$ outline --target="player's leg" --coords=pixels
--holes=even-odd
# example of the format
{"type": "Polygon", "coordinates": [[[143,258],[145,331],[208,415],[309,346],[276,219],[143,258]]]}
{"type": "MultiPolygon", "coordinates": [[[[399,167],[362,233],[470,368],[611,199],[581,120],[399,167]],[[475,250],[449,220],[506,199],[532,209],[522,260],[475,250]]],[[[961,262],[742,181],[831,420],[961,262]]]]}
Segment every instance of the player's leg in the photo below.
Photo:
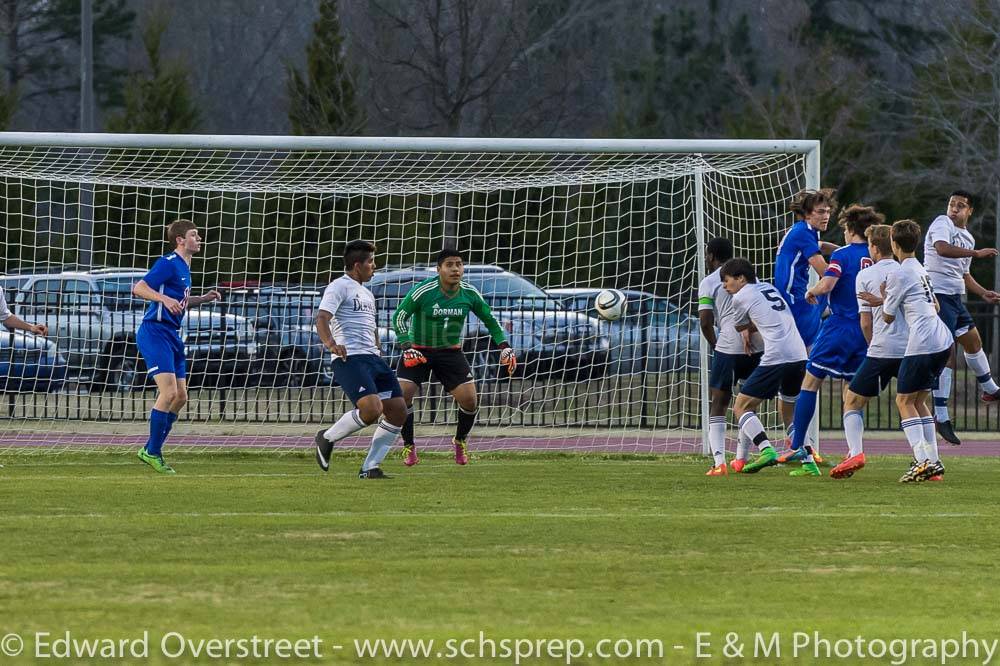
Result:
{"type": "Polygon", "coordinates": [[[802,382],[805,369],[805,362],[780,364],[773,366],[758,366],[743,385],[734,403],[733,409],[740,428],[759,450],[760,454],[758,458],[744,467],[743,473],[754,473],[765,467],[777,464],[777,455],[770,442],[756,411],[762,401],[775,397],[780,391],[790,396],[797,395],[802,382]]]}
{"type": "Polygon", "coordinates": [[[902,428],[914,453],[914,463],[900,479],[901,483],[925,480],[934,475],[935,469],[932,458],[937,458],[936,442],[927,442],[924,419],[930,415],[927,399],[931,388],[935,383],[946,363],[951,349],[935,354],[926,354],[905,358],[901,363],[898,382],[896,402],[900,415],[902,428]]]}
{"type": "Polygon", "coordinates": [[[899,359],[886,359],[866,358],[844,391],[842,421],[848,446],[848,456],[832,469],[830,474],[831,478],[848,478],[865,466],[866,461],[863,449],[863,434],[864,428],[863,411],[870,399],[877,396],[881,390],[888,386],[891,378],[898,373],[899,359]]]}
{"type": "Polygon", "coordinates": [[[162,445],[170,426],[169,411],[174,401],[177,391],[177,383],[175,375],[171,372],[159,372],[153,376],[158,390],[158,395],[150,414],[149,437],[144,447],[139,451],[138,456],[142,461],[150,465],[156,472],[171,474],[176,472],[162,460],[162,445]]]}
{"type": "Polygon", "coordinates": [[[381,412],[372,378],[360,356],[353,356],[346,359],[335,359],[333,363],[334,378],[352,403],[353,409],[347,411],[330,427],[317,432],[315,437],[316,449],[316,462],[323,471],[328,471],[333,447],[338,442],[375,422],[381,412]],[[369,400],[365,402],[367,409],[363,415],[360,402],[363,397],[375,395],[376,414],[369,400]],[[371,421],[363,420],[366,414],[371,421]]]}
{"type": "MultiPolygon", "coordinates": [[[[949,412],[948,404],[950,400],[955,362],[954,354],[952,354],[946,367],[941,374],[936,387],[932,387],[934,400],[937,429],[945,439],[955,445],[959,445],[961,441],[955,433],[949,412]]],[[[958,295],[936,294],[940,306],[939,317],[956,339],[969,329],[959,330],[959,316],[964,307],[958,295]]]]}
{"type": "Polygon", "coordinates": [[[413,401],[415,397],[420,391],[420,386],[412,380],[403,378],[398,378],[403,392],[403,398],[406,408],[406,418],[401,431],[401,435],[403,443],[403,449],[404,465],[411,466],[418,464],[419,460],[415,447],[414,428],[413,401]]]}
{"type": "Polygon", "coordinates": [[[732,397],[732,387],[735,381],[736,365],[737,357],[717,351],[713,356],[709,380],[710,397],[709,414],[709,430],[708,435],[709,447],[713,456],[713,466],[705,475],[712,476],[727,476],[729,470],[726,463],[725,452],[726,417],[732,397]]]}
{"type": "Polygon", "coordinates": [[[184,345],[178,336],[174,341],[174,367],[176,382],[176,389],[173,401],[167,413],[167,426],[162,438],[165,441],[178,417],[188,400],[186,373],[186,359],[184,345]]]}
{"type": "MultiPolygon", "coordinates": [[[[380,465],[391,449],[399,435],[407,416],[406,406],[401,387],[394,372],[381,358],[372,357],[365,360],[370,365],[375,387],[378,392],[376,396],[367,396],[379,398],[377,405],[366,399],[364,410],[377,409],[379,414],[378,423],[372,438],[371,446],[359,473],[359,478],[373,479],[378,478],[387,478],[381,469],[380,465]]],[[[363,412],[363,417],[370,415],[363,412]]]]}
{"type": "Polygon", "coordinates": [[[965,321],[960,313],[960,334],[957,338],[957,342],[962,346],[968,367],[972,370],[982,391],[981,401],[988,404],[1000,401],[1000,388],[992,377],[988,358],[983,349],[982,340],[973,322],[966,332],[961,330],[971,322],[971,316],[963,307],[963,313],[969,317],[965,321]]]}
{"type": "Polygon", "coordinates": [[[474,381],[469,381],[454,388],[450,392],[456,402],[458,415],[457,414],[456,434],[453,440],[455,451],[455,464],[464,465],[468,463],[468,451],[467,444],[468,436],[475,422],[478,410],[478,399],[474,381]]]}

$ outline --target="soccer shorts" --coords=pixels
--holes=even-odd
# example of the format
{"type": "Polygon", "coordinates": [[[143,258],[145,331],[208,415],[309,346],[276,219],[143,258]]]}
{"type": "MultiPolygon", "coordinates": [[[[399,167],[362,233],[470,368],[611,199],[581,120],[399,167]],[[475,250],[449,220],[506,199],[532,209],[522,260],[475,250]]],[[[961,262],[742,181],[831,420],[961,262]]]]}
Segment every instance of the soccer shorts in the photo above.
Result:
{"type": "Polygon", "coordinates": [[[934,353],[908,356],[903,359],[900,366],[897,382],[897,394],[908,394],[932,389],[937,386],[938,378],[947,363],[951,353],[951,348],[934,353]]]}
{"type": "Polygon", "coordinates": [[[740,394],[744,394],[763,400],[773,398],[780,392],[783,396],[790,398],[798,396],[805,375],[806,361],[800,361],[773,365],[759,365],[750,375],[740,388],[740,394]]]}
{"type": "Polygon", "coordinates": [[[858,322],[836,316],[832,316],[823,321],[819,333],[810,352],[807,367],[808,372],[821,380],[829,376],[847,379],[853,377],[865,358],[868,345],[858,322]]]}
{"type": "Polygon", "coordinates": [[[431,371],[447,392],[451,392],[459,386],[474,381],[474,375],[463,351],[456,348],[419,348],[426,358],[428,362],[412,367],[406,367],[400,357],[396,373],[399,380],[407,380],[419,386],[428,381],[431,371]]]}
{"type": "Polygon", "coordinates": [[[178,331],[169,326],[150,322],[143,322],[138,329],[136,336],[137,347],[145,362],[148,376],[153,377],[159,374],[172,373],[178,379],[186,379],[186,366],[185,347],[178,331]]]}
{"type": "Polygon", "coordinates": [[[732,393],[734,386],[736,382],[746,380],[759,365],[762,351],[752,355],[742,354],[730,354],[716,351],[713,356],[710,373],[709,384],[710,388],[732,393]]]}
{"type": "Polygon", "coordinates": [[[902,358],[881,358],[867,357],[858,369],[850,383],[849,387],[852,392],[858,395],[870,398],[878,396],[880,392],[888,387],[892,377],[898,377],[902,358]]]}
{"type": "Polygon", "coordinates": [[[334,378],[355,406],[361,398],[370,395],[376,395],[383,400],[402,396],[402,392],[395,373],[382,358],[373,354],[358,354],[348,356],[346,360],[336,357],[333,363],[334,378]]]}
{"type": "Polygon", "coordinates": [[[935,294],[940,306],[939,316],[956,339],[975,327],[975,322],[962,299],[961,295],[941,294],[935,294]]]}
{"type": "Polygon", "coordinates": [[[807,348],[811,347],[819,334],[822,320],[821,316],[823,308],[821,305],[811,305],[803,299],[791,305],[790,310],[795,321],[796,327],[804,343],[807,348]]]}

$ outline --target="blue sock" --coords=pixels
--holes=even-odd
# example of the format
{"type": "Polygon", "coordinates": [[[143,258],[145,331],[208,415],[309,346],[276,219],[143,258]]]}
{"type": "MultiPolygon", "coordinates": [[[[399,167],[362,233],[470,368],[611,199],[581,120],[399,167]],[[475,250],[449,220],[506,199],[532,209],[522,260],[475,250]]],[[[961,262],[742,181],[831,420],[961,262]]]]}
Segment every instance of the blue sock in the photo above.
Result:
{"type": "Polygon", "coordinates": [[[161,411],[153,408],[150,415],[150,435],[145,447],[148,454],[156,456],[161,455],[162,446],[166,436],[170,423],[170,413],[161,411]]]}
{"type": "Polygon", "coordinates": [[[817,399],[817,392],[803,389],[800,392],[795,405],[793,424],[792,443],[791,445],[792,449],[800,449],[804,444],[808,431],[810,423],[814,415],[817,399]]]}

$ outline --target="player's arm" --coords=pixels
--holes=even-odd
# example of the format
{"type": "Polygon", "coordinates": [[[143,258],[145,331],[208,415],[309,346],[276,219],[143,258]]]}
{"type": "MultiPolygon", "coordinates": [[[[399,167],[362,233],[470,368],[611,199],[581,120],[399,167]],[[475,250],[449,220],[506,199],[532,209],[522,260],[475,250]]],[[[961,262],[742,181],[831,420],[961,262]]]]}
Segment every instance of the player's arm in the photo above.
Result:
{"type": "Polygon", "coordinates": [[[826,255],[830,255],[840,247],[834,243],[832,243],[825,241],[819,241],[820,250],[821,254],[826,255]]]}
{"type": "Polygon", "coordinates": [[[907,288],[905,281],[900,272],[898,271],[889,275],[886,281],[881,287],[882,296],[883,320],[890,325],[895,319],[898,313],[907,288]]]}
{"type": "Polygon", "coordinates": [[[517,363],[516,354],[507,339],[505,332],[494,316],[489,306],[479,293],[475,292],[472,301],[471,309],[486,326],[494,343],[501,348],[500,364],[506,367],[509,375],[514,373],[517,363]]]}
{"type": "Polygon", "coordinates": [[[945,258],[969,258],[978,259],[991,258],[997,256],[998,252],[996,248],[969,249],[954,245],[944,240],[937,240],[932,244],[938,255],[945,258]]]}
{"type": "Polygon", "coordinates": [[[46,336],[48,331],[47,326],[43,324],[31,324],[26,322],[15,315],[9,309],[2,288],[0,288],[0,320],[7,329],[12,330],[23,330],[38,335],[46,336]]]}
{"type": "Polygon", "coordinates": [[[710,348],[714,350],[717,343],[717,339],[715,329],[715,317],[713,309],[699,309],[699,319],[700,329],[710,348]]]}
{"type": "Polygon", "coordinates": [[[409,291],[393,313],[391,320],[393,329],[397,337],[397,344],[402,351],[403,366],[410,368],[425,363],[427,359],[420,351],[412,347],[413,343],[412,334],[410,327],[411,320],[419,305],[413,294],[420,285],[416,285],[409,291]]]}
{"type": "Polygon", "coordinates": [[[332,326],[334,314],[343,301],[343,293],[332,286],[327,287],[322,298],[314,319],[315,329],[323,345],[334,355],[346,360],[347,356],[345,346],[338,343],[333,335],[332,326]]]}
{"type": "Polygon", "coordinates": [[[828,271],[828,264],[821,253],[815,253],[808,259],[809,263],[818,276],[822,277],[828,271]]]}
{"type": "Polygon", "coordinates": [[[138,281],[132,288],[132,293],[137,297],[149,301],[160,303],[166,307],[172,314],[180,314],[184,311],[181,303],[167,295],[159,292],[157,288],[152,287],[145,278],[138,281]]]}
{"type": "Polygon", "coordinates": [[[994,304],[1000,301],[1000,294],[992,290],[988,290],[984,287],[969,273],[965,273],[963,277],[968,292],[981,298],[989,303],[994,304]]]}
{"type": "Polygon", "coordinates": [[[806,291],[806,300],[811,304],[818,305],[818,297],[828,294],[833,290],[840,277],[826,275],[815,285],[806,291]]]}
{"type": "Polygon", "coordinates": [[[190,307],[196,307],[206,303],[212,302],[217,300],[221,300],[222,296],[220,292],[213,289],[200,296],[189,296],[188,303],[190,307]]]}
{"type": "Polygon", "coordinates": [[[873,317],[871,311],[862,311],[859,313],[860,319],[860,326],[867,343],[870,345],[873,335],[873,317]]]}

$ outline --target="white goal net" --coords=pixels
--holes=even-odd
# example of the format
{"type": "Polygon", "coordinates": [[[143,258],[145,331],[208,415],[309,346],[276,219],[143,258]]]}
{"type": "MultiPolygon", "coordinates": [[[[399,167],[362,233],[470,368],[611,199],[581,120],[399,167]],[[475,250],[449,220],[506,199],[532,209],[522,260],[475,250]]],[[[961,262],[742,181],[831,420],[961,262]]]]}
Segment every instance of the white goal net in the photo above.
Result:
{"type": "MultiPolygon", "coordinates": [[[[486,297],[519,355],[520,365],[512,379],[499,371],[498,352],[477,320],[470,320],[464,347],[476,377],[481,404],[471,450],[557,448],[618,452],[702,451],[707,372],[697,320],[697,285],[704,273],[703,247],[711,237],[725,236],[769,278],[776,246],[790,222],[786,202],[800,188],[817,185],[817,142],[379,139],[20,134],[0,134],[0,207],[3,217],[2,285],[12,311],[24,320],[49,326],[48,340],[0,328],[0,451],[141,446],[155,394],[134,341],[145,305],[129,292],[157,258],[166,253],[165,226],[179,217],[194,220],[205,242],[192,264],[193,294],[219,288],[223,301],[190,310],[183,324],[190,398],[166,446],[308,448],[315,432],[349,408],[312,325],[323,287],[343,272],[343,244],[356,238],[375,242],[379,269],[369,287],[377,297],[382,353],[394,367],[399,356],[389,317],[409,288],[434,274],[433,257],[446,245],[464,253],[468,280],[486,297]],[[626,291],[629,313],[616,323],[596,319],[593,296],[605,287],[626,291]]],[[[417,442],[426,447],[449,445],[455,422],[454,401],[432,382],[415,402],[417,442]]],[[[368,445],[364,432],[350,443],[368,445]]]]}

